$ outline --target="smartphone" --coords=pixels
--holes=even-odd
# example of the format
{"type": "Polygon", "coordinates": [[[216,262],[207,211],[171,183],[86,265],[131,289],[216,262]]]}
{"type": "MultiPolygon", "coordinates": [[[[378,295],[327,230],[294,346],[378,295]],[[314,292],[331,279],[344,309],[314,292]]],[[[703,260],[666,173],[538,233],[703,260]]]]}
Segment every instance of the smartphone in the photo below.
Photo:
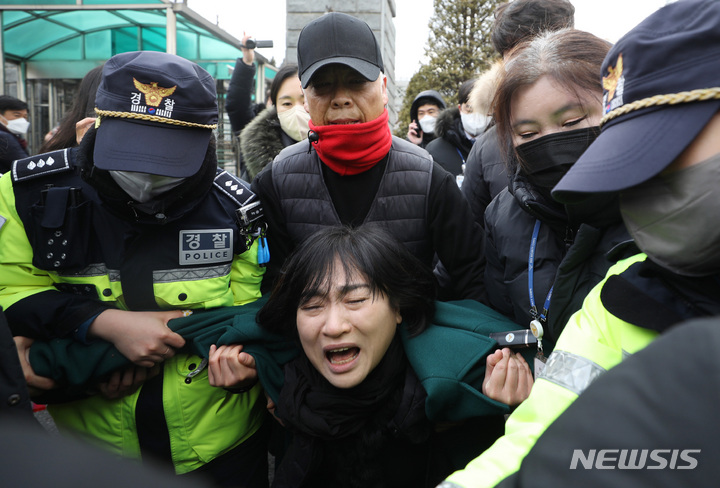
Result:
{"type": "Polygon", "coordinates": [[[422,137],[422,131],[418,120],[415,120],[416,128],[414,131],[416,137],[422,137]]]}

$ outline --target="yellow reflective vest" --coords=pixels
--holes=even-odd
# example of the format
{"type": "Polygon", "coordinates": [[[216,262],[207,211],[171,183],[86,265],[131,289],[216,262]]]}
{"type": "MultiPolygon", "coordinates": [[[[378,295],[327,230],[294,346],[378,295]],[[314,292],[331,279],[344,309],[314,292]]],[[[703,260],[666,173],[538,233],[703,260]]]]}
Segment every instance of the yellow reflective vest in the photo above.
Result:
{"type": "Polygon", "coordinates": [[[639,254],[619,262],[610,268],[605,279],[590,291],[583,303],[582,308],[571,317],[559,338],[542,374],[535,383],[529,396],[508,418],[504,435],[481,455],[469,463],[466,468],[450,475],[440,488],[469,488],[492,487],[519,469],[522,461],[546,428],[601,374],[618,364],[626,357],[644,348],[657,337],[658,332],[638,327],[611,315],[603,306],[600,295],[603,286],[610,276],[622,273],[633,264],[646,258],[645,254],[639,254]]]}
{"type": "MultiPolygon", "coordinates": [[[[60,336],[71,334],[74,328],[107,308],[133,309],[127,305],[127,294],[132,288],[131,273],[120,276],[121,254],[129,251],[125,243],[135,224],[108,211],[95,190],[74,173],[70,151],[65,150],[16,162],[13,171],[0,177],[0,304],[11,318],[14,313],[16,326],[53,332],[60,336]],[[41,189],[49,183],[60,189],[81,189],[81,193],[70,195],[83,201],[75,207],[68,201],[64,224],[77,212],[76,216],[89,219],[73,229],[74,235],[64,227],[54,230],[39,243],[37,234],[53,223],[47,216],[52,209],[47,205],[41,226],[32,227],[34,212],[42,207],[41,189]],[[68,257],[81,263],[78,268],[51,270],[54,260],[62,262],[65,238],[68,257]],[[37,246],[48,247],[47,254],[38,257],[37,246]],[[77,244],[92,243],[81,253],[77,252],[77,244]],[[37,260],[46,258],[50,267],[39,265],[37,260]],[[52,169],[47,163],[50,157],[54,160],[52,169]]],[[[258,242],[254,242],[249,249],[238,242],[240,232],[234,210],[255,199],[248,185],[223,171],[217,171],[207,193],[199,197],[198,203],[177,219],[157,226],[158,230],[137,253],[148,256],[149,295],[161,310],[200,309],[246,304],[260,297],[260,284],[264,271],[258,264],[258,242]],[[223,239],[218,247],[214,235],[223,239]]],[[[180,353],[164,362],[162,398],[175,471],[180,474],[192,471],[240,445],[261,427],[265,416],[265,403],[260,385],[246,393],[236,394],[209,385],[205,363],[196,355],[180,353]]],[[[50,406],[49,410],[61,432],[77,432],[123,457],[140,457],[140,448],[135,421],[135,407],[142,388],[132,394],[112,401],[100,395],[50,406]]]]}

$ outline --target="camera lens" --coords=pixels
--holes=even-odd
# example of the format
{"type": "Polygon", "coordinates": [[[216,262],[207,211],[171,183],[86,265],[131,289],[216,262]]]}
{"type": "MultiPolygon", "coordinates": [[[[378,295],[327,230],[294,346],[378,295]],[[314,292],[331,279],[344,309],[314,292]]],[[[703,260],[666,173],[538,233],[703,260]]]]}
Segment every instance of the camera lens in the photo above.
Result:
{"type": "Polygon", "coordinates": [[[255,49],[256,45],[256,43],[254,39],[250,38],[251,39],[247,39],[245,43],[245,47],[248,49],[255,49]]]}

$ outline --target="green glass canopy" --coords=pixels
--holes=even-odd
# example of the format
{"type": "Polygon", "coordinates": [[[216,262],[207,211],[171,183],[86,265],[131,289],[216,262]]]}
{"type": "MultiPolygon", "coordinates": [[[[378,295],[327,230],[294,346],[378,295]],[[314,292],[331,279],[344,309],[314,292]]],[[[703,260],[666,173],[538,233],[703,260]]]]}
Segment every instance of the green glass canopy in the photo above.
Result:
{"type": "MultiPolygon", "coordinates": [[[[139,50],[152,50],[174,53],[199,64],[217,79],[228,79],[230,75],[227,65],[234,65],[235,60],[241,56],[240,41],[188,8],[185,4],[159,0],[43,0],[33,3],[17,0],[1,0],[0,9],[2,20],[2,52],[6,60],[18,63],[28,79],[57,78],[80,78],[90,69],[118,53],[139,50]]],[[[267,60],[257,52],[256,57],[259,64],[266,64],[267,60]]]]}

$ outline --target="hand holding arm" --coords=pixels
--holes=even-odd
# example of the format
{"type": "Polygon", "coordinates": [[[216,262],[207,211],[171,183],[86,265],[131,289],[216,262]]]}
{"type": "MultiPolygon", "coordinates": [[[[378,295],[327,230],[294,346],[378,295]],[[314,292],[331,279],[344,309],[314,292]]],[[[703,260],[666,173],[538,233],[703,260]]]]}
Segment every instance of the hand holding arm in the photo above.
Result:
{"type": "Polygon", "coordinates": [[[509,348],[503,348],[488,356],[485,376],[482,387],[483,395],[511,406],[518,405],[528,397],[533,384],[533,378],[528,364],[520,354],[513,353],[509,348]]]}
{"type": "Polygon", "coordinates": [[[209,353],[208,370],[208,377],[210,385],[217,387],[247,389],[255,385],[257,381],[257,372],[254,358],[249,354],[242,351],[243,345],[219,346],[211,345],[209,353]]]}
{"type": "Polygon", "coordinates": [[[161,368],[158,364],[151,368],[146,368],[135,366],[131,366],[127,368],[115,371],[108,380],[98,384],[99,391],[108,399],[117,399],[132,393],[144,382],[160,373],[161,368]]]}
{"type": "Polygon", "coordinates": [[[13,337],[17,350],[18,356],[29,391],[31,396],[37,395],[44,390],[49,390],[56,387],[55,382],[50,378],[36,375],[29,361],[29,350],[34,341],[33,339],[19,336],[13,337]]]}
{"type": "Polygon", "coordinates": [[[175,354],[175,350],[184,346],[185,342],[184,338],[170,329],[167,325],[170,319],[182,317],[184,313],[180,310],[157,312],[135,312],[110,309],[103,312],[95,318],[88,331],[88,337],[98,337],[114,344],[121,353],[136,365],[148,368],[171,357],[175,354]]]}

